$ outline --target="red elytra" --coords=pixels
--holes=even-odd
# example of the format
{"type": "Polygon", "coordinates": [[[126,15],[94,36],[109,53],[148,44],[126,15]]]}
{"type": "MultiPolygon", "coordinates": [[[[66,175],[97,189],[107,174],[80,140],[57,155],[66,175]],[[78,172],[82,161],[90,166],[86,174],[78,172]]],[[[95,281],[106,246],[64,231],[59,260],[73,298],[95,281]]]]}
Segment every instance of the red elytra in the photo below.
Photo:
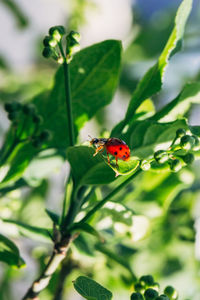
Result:
{"type": "Polygon", "coordinates": [[[96,148],[96,152],[95,150],[94,156],[98,154],[99,152],[103,152],[105,148],[105,151],[106,149],[108,159],[108,163],[110,163],[109,154],[113,155],[115,157],[116,161],[116,166],[118,166],[117,162],[119,158],[120,159],[123,159],[121,160],[128,161],[130,158],[130,150],[128,146],[123,140],[116,138],[107,138],[109,139],[103,138],[93,138],[90,142],[90,144],[94,145],[96,148]]]}

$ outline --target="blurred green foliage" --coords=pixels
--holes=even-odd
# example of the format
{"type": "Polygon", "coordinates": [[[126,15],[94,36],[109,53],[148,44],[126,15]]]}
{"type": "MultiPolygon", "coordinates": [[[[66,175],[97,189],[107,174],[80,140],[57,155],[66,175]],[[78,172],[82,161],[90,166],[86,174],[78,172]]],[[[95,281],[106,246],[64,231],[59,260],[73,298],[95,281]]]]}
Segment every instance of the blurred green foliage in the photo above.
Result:
{"type": "MultiPolygon", "coordinates": [[[[194,255],[194,247],[198,248],[197,227],[200,186],[198,182],[199,152],[195,153],[195,165],[185,167],[177,173],[173,173],[163,166],[156,164],[147,172],[143,172],[115,196],[89,220],[91,225],[105,241],[103,245],[91,228],[84,228],[72,245],[69,257],[53,276],[48,287],[41,295],[41,299],[51,299],[62,293],[64,299],[72,299],[72,280],[83,274],[93,278],[112,291],[115,299],[129,299],[136,279],[144,274],[153,274],[163,289],[167,285],[172,284],[177,287],[181,300],[191,299],[196,300],[200,298],[198,254],[194,255]]],[[[63,195],[57,190],[53,197],[53,204],[48,201],[52,183],[51,175],[60,170],[67,158],[69,162],[78,187],[87,187],[89,196],[86,193],[82,209],[77,217],[78,221],[99,201],[122,182],[129,172],[135,169],[135,159],[126,171],[122,168],[127,167],[126,162],[119,163],[122,176],[115,178],[115,173],[105,162],[105,157],[97,156],[93,158],[93,150],[85,145],[65,149],[69,146],[64,97],[64,87],[62,69],[57,70],[53,84],[49,84],[55,68],[51,63],[38,61],[31,77],[17,77],[2,58],[1,73],[5,79],[0,92],[0,100],[2,104],[16,99],[23,103],[32,102],[36,105],[38,113],[45,119],[40,129],[50,129],[53,135],[51,140],[47,141],[41,149],[35,149],[30,143],[18,146],[12,154],[8,163],[1,167],[1,176],[4,180],[0,187],[1,242],[0,249],[1,260],[9,264],[2,264],[0,291],[3,299],[12,300],[15,294],[14,285],[19,281],[23,286],[30,266],[29,256],[37,262],[38,273],[43,269],[50,246],[52,234],[52,219],[60,218],[61,202],[63,195]],[[25,266],[18,249],[25,253],[26,269],[11,269],[10,265],[18,267],[25,266]],[[44,212],[47,206],[53,214],[44,212]]],[[[185,11],[179,11],[180,15],[176,19],[176,25],[173,30],[174,12],[161,12],[155,25],[155,19],[148,22],[138,22],[139,33],[124,53],[122,71],[120,75],[121,59],[121,47],[118,41],[110,40],[93,45],[76,54],[70,66],[72,87],[73,111],[75,120],[77,143],[80,144],[79,130],[92,118],[96,118],[97,111],[103,108],[111,102],[120,76],[120,87],[132,96],[125,123],[117,119],[112,134],[125,140],[130,147],[133,156],[137,155],[139,159],[149,159],[156,150],[167,149],[173,141],[177,129],[183,128],[199,136],[199,126],[190,126],[190,120],[186,120],[193,110],[193,103],[199,104],[200,82],[187,83],[181,74],[183,88],[181,93],[167,105],[163,104],[160,110],[154,108],[153,101],[162,96],[154,96],[161,88],[165,68],[175,49],[179,48],[185,22],[189,13],[191,2],[185,0],[185,11]],[[137,64],[143,69],[143,62],[155,60],[162,51],[158,62],[145,75],[135,91],[139,75],[133,70],[137,64]],[[167,39],[172,31],[171,39],[163,52],[167,39]],[[127,130],[122,130],[122,125],[128,125],[127,130]]],[[[75,1],[68,28],[79,28],[84,21],[84,13],[91,4],[87,1],[75,1]]],[[[22,27],[28,26],[28,20],[13,1],[4,1],[15,14],[18,24],[22,27]]],[[[9,146],[13,140],[12,125],[6,136],[1,136],[9,146]]],[[[196,47],[192,48],[188,30],[185,41],[187,51],[194,51],[196,47]]],[[[74,284],[79,292],[82,288],[83,278],[79,277],[74,284]]],[[[95,284],[93,292],[99,288],[111,298],[111,293],[95,284]]],[[[182,63],[188,68],[187,62],[182,56],[182,63]]],[[[101,124],[105,116],[101,110],[101,124]]],[[[111,124],[104,124],[100,125],[105,128],[111,124]]],[[[67,206],[70,200],[66,195],[67,206]]],[[[67,195],[71,193],[69,185],[67,195]]],[[[33,274],[28,279],[33,281],[33,274]]],[[[198,39],[198,34],[192,40],[198,39]]]]}

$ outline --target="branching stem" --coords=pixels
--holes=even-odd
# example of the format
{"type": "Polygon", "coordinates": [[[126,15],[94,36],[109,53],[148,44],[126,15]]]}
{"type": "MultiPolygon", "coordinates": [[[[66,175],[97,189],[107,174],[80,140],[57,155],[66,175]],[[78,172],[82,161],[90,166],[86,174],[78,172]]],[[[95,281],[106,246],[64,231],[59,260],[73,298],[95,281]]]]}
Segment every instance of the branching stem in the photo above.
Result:
{"type": "Polygon", "coordinates": [[[42,290],[45,289],[49,282],[53,274],[56,270],[65,257],[71,243],[76,236],[70,237],[65,238],[62,239],[61,242],[55,244],[53,252],[43,272],[38,279],[34,281],[32,285],[29,289],[25,295],[22,300],[38,299],[37,298],[37,297],[42,290]]]}

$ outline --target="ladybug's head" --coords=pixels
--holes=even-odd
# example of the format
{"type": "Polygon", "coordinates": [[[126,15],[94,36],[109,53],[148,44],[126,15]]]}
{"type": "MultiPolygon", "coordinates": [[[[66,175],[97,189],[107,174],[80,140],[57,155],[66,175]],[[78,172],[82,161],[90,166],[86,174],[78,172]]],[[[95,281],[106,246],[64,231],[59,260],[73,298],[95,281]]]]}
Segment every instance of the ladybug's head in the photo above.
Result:
{"type": "Polygon", "coordinates": [[[93,145],[97,145],[99,143],[99,139],[98,138],[94,138],[90,140],[90,144],[93,145]]]}

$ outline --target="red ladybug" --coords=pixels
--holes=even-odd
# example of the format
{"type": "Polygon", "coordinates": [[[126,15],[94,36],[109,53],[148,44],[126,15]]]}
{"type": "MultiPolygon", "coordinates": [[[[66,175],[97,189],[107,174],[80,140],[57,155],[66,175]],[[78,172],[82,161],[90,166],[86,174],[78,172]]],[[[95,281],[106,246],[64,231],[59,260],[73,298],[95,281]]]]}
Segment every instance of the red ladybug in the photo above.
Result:
{"type": "Polygon", "coordinates": [[[130,150],[126,143],[122,140],[117,138],[107,138],[109,139],[103,138],[93,138],[90,142],[90,144],[95,146],[96,147],[96,151],[93,156],[97,155],[99,152],[103,152],[104,150],[105,149],[107,153],[108,163],[110,164],[109,154],[115,156],[116,162],[116,166],[118,167],[117,161],[119,160],[117,159],[123,159],[121,160],[128,161],[130,158],[130,150]]]}

